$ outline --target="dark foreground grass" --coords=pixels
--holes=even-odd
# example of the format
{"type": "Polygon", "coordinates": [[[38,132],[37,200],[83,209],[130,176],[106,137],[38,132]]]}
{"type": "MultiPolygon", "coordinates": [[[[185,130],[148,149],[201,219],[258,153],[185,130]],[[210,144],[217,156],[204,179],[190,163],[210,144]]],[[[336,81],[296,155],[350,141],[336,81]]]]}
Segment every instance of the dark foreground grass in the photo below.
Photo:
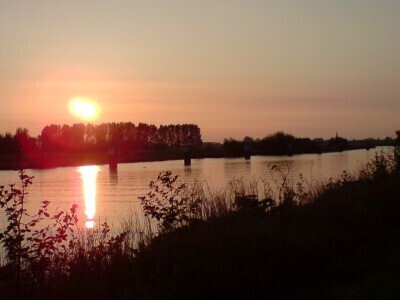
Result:
{"type": "MultiPolygon", "coordinates": [[[[395,172],[386,172],[376,159],[373,164],[356,179],[346,177],[320,186],[305,203],[300,204],[287,196],[277,205],[264,210],[257,206],[238,207],[224,204],[206,217],[189,222],[188,225],[166,230],[148,240],[143,239],[133,251],[105,252],[98,248],[92,253],[87,249],[67,261],[71,271],[57,273],[57,269],[52,269],[46,281],[39,287],[26,282],[19,298],[34,299],[204,299],[208,298],[277,299],[398,299],[400,295],[400,176],[395,172]],[[107,260],[96,256],[107,253],[107,260]]],[[[0,277],[0,300],[17,298],[13,287],[16,279],[12,275],[0,277]]],[[[6,273],[6,265],[1,272],[6,273]]]]}
{"type": "Polygon", "coordinates": [[[322,193],[312,204],[300,206],[278,206],[267,215],[233,212],[225,216],[199,223],[156,238],[147,248],[142,250],[133,265],[134,274],[138,274],[126,286],[132,295],[142,298],[161,298],[165,299],[188,298],[204,298],[214,296],[225,298],[237,297],[254,298],[261,294],[266,298],[277,299],[382,299],[397,299],[400,294],[400,199],[399,178],[393,177],[384,182],[352,182],[322,193]]]}

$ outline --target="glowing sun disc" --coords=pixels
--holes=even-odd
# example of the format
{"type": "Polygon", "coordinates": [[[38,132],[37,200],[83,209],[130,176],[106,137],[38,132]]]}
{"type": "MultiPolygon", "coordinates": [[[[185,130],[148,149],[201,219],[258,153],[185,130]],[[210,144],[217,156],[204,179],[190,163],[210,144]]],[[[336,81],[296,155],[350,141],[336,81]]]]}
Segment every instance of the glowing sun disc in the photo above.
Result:
{"type": "Polygon", "coordinates": [[[69,103],[69,111],[74,115],[79,118],[86,120],[92,120],[96,118],[97,117],[99,113],[99,109],[96,103],[92,100],[78,97],[71,99],[69,103]]]}

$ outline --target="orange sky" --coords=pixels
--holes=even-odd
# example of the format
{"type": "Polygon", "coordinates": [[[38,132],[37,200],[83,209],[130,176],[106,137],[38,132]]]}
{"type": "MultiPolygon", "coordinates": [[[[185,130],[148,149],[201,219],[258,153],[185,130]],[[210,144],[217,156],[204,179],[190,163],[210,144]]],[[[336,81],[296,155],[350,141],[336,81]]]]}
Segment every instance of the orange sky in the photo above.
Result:
{"type": "Polygon", "coordinates": [[[81,121],[68,111],[68,102],[75,97],[87,97],[96,101],[101,108],[101,114],[95,123],[118,121],[146,122],[154,124],[195,123],[201,127],[204,141],[222,141],[224,137],[242,138],[246,135],[260,137],[278,130],[285,130],[298,136],[329,137],[337,132],[348,138],[356,138],[393,136],[395,130],[399,129],[400,89],[400,2],[387,0],[379,1],[320,1],[312,0],[284,1],[125,1],[0,1],[0,133],[15,131],[16,127],[26,127],[36,136],[44,125],[52,123],[72,123],[81,121]]]}

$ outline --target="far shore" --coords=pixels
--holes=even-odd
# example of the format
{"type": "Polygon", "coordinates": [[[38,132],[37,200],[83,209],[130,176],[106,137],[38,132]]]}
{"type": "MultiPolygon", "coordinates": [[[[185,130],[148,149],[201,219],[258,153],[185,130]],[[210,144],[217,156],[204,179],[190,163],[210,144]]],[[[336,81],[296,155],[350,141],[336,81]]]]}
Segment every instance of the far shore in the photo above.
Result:
{"type": "MultiPolygon", "coordinates": [[[[100,165],[109,164],[110,160],[108,153],[97,152],[95,153],[36,153],[24,155],[18,157],[13,154],[4,154],[0,155],[0,170],[38,169],[46,169],[62,167],[89,165],[100,165]]],[[[135,152],[122,153],[116,156],[116,163],[124,163],[147,162],[173,160],[184,160],[184,153],[177,151],[137,151],[135,152]]],[[[244,156],[227,155],[219,149],[205,150],[194,150],[191,155],[191,159],[214,158],[235,158],[244,156]]],[[[303,154],[317,154],[348,151],[353,150],[366,149],[363,147],[350,147],[344,150],[330,149],[325,149],[324,151],[287,154],[272,154],[268,155],[257,153],[252,153],[252,156],[287,156],[303,154]]]]}

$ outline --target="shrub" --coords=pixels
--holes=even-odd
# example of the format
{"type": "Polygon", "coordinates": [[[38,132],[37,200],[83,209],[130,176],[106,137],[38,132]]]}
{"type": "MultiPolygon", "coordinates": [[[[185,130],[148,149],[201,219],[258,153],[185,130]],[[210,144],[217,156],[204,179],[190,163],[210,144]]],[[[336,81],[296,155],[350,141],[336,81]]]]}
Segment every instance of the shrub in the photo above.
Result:
{"type": "Polygon", "coordinates": [[[373,159],[364,166],[360,173],[360,179],[365,180],[369,180],[380,181],[385,180],[397,169],[396,156],[396,151],[392,154],[384,151],[376,152],[373,159]]]}
{"type": "Polygon", "coordinates": [[[33,177],[28,175],[27,176],[23,170],[19,171],[20,187],[12,183],[7,190],[4,186],[0,186],[0,207],[4,210],[8,224],[4,231],[0,233],[0,242],[4,247],[9,264],[15,271],[17,293],[19,293],[20,285],[23,278],[29,278],[34,281],[44,281],[49,269],[57,267],[65,268],[65,258],[64,254],[67,249],[73,247],[76,237],[72,234],[78,220],[76,215],[77,205],[73,204],[69,212],[58,211],[53,215],[49,214],[48,209],[49,201],[43,201],[37,213],[33,215],[26,211],[27,191],[28,187],[32,184],[33,177]],[[40,227],[40,223],[47,218],[50,224],[44,227],[40,227]]]}
{"type": "Polygon", "coordinates": [[[86,233],[81,231],[77,225],[78,221],[77,212],[78,207],[75,203],[68,211],[57,211],[50,214],[48,208],[50,201],[42,201],[36,214],[32,214],[26,210],[28,190],[34,177],[26,175],[22,169],[19,173],[20,185],[12,184],[7,188],[0,185],[0,208],[4,211],[7,223],[5,229],[0,232],[0,243],[3,247],[7,257],[0,267],[0,271],[7,270],[10,276],[8,280],[15,283],[15,294],[10,291],[5,291],[7,296],[15,295],[17,299],[23,296],[41,298],[45,292],[43,286],[51,286],[50,282],[55,282],[63,278],[68,278],[71,274],[104,269],[115,261],[133,257],[133,251],[127,237],[129,233],[123,232],[115,236],[110,236],[110,228],[107,223],[102,224],[100,229],[90,230],[86,233]]]}
{"type": "Polygon", "coordinates": [[[173,176],[171,171],[165,171],[159,173],[156,180],[149,183],[149,187],[150,191],[146,194],[139,197],[142,205],[145,216],[149,216],[157,220],[160,231],[170,231],[174,228],[186,224],[195,217],[199,210],[199,206],[201,202],[200,198],[195,198],[193,193],[189,193],[185,183],[177,184],[178,175],[173,176]]]}

